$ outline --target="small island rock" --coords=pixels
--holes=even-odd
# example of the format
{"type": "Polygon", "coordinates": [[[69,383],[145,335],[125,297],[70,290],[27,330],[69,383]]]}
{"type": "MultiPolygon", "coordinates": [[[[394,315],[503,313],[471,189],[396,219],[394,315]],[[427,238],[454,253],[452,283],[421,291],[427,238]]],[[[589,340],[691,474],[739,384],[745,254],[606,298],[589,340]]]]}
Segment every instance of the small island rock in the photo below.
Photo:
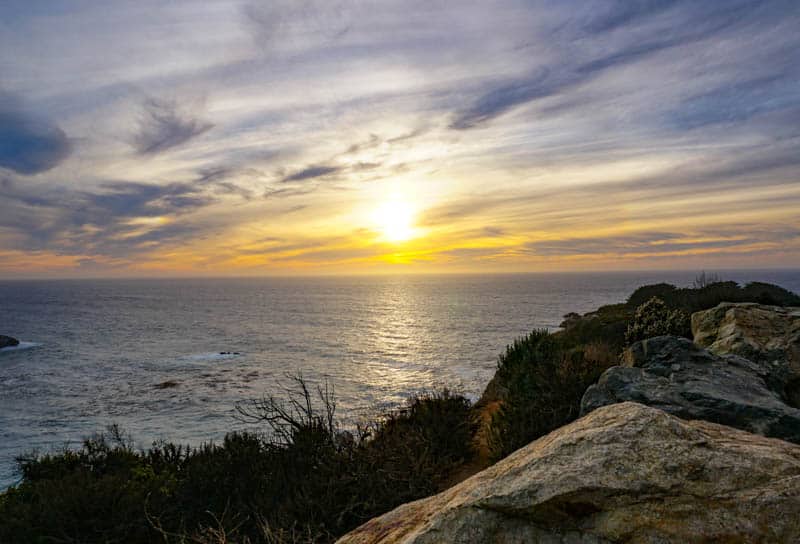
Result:
{"type": "Polygon", "coordinates": [[[0,349],[7,347],[11,347],[19,345],[19,340],[10,336],[0,335],[0,349]]]}

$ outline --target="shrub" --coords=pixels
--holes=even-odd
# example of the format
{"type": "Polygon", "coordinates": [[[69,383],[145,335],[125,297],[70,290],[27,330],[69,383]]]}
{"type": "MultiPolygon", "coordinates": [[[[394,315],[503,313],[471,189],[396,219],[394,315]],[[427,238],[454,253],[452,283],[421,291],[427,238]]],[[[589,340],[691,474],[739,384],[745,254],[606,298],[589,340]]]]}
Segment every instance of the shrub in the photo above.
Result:
{"type": "Polygon", "coordinates": [[[763,304],[782,306],[800,306],[800,296],[797,295],[781,287],[767,283],[757,282],[750,282],[742,290],[745,298],[751,301],[763,304]]]}
{"type": "Polygon", "coordinates": [[[776,285],[758,282],[749,283],[743,287],[732,281],[718,281],[716,276],[701,276],[694,281],[695,288],[680,288],[664,283],[645,286],[636,289],[626,303],[629,308],[637,308],[654,297],[661,299],[669,308],[682,310],[688,314],[712,308],[723,302],[754,302],[782,306],[791,306],[800,305],[800,297],[793,293],[776,285]]]}
{"type": "Polygon", "coordinates": [[[624,345],[624,337],[627,324],[633,313],[625,304],[615,304],[601,307],[597,310],[586,315],[579,319],[573,319],[570,327],[556,333],[563,347],[579,348],[593,342],[601,342],[620,352],[624,345]]]}
{"type": "Polygon", "coordinates": [[[691,336],[689,317],[686,313],[678,309],[669,309],[662,299],[654,297],[637,308],[633,320],[629,325],[625,336],[627,344],[631,344],[637,341],[661,335],[691,336]]]}
{"type": "Polygon", "coordinates": [[[238,406],[241,418],[266,425],[263,434],[229,433],[220,445],[208,444],[193,449],[162,442],[145,451],[136,451],[117,429],[85,441],[81,449],[52,455],[30,455],[19,461],[24,481],[0,495],[0,542],[176,542],[222,543],[227,542],[329,542],[369,519],[401,504],[439,491],[449,475],[471,457],[473,427],[468,400],[447,390],[410,398],[406,406],[352,433],[341,429],[336,419],[333,391],[326,386],[311,390],[301,377],[293,380],[286,402],[272,397],[238,406]]]}
{"type": "Polygon", "coordinates": [[[0,542],[34,542],[57,541],[69,542],[120,541],[144,542],[153,534],[143,512],[143,506],[149,496],[155,497],[153,502],[166,507],[174,484],[171,472],[158,470],[148,464],[146,456],[133,450],[129,442],[123,441],[117,428],[111,427],[108,432],[85,440],[80,450],[51,455],[22,457],[17,460],[24,478],[22,484],[0,496],[0,542]]]}
{"type": "Polygon", "coordinates": [[[454,472],[473,457],[473,439],[475,430],[470,404],[464,397],[445,390],[414,397],[409,400],[405,408],[389,414],[381,421],[372,423],[360,430],[365,437],[357,453],[357,462],[353,465],[365,474],[359,478],[360,485],[357,496],[352,499],[362,501],[359,523],[400,504],[433,494],[446,488],[454,472]],[[384,475],[376,478],[375,473],[384,475]]]}
{"type": "Polygon", "coordinates": [[[664,301],[670,301],[675,299],[675,294],[679,289],[673,285],[665,283],[659,283],[639,287],[630,295],[627,301],[627,306],[634,309],[644,304],[653,298],[658,298],[664,301]]]}
{"type": "Polygon", "coordinates": [[[595,344],[591,350],[565,346],[562,337],[538,330],[524,338],[516,340],[499,359],[497,373],[507,388],[505,397],[498,411],[492,415],[488,436],[488,447],[492,460],[498,460],[535,439],[577,418],[580,410],[580,400],[586,388],[597,380],[604,370],[616,363],[615,351],[607,345],[595,344]]]}

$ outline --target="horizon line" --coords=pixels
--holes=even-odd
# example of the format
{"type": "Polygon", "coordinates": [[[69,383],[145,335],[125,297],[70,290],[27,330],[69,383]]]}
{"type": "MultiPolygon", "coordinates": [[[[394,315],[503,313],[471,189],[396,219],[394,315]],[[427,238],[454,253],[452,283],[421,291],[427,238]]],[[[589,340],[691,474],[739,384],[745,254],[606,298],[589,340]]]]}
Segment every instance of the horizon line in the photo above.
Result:
{"type": "MultiPolygon", "coordinates": [[[[751,272],[800,272],[799,267],[720,268],[696,269],[698,268],[644,269],[558,270],[508,272],[492,271],[478,272],[448,271],[426,272],[409,271],[397,272],[374,272],[360,273],[354,272],[340,273],[280,274],[224,275],[144,275],[92,276],[79,277],[75,276],[0,277],[0,282],[47,281],[97,281],[120,280],[204,280],[269,279],[305,279],[382,277],[415,276],[508,276],[601,274],[644,273],[700,273],[751,272]]],[[[732,281],[722,277],[720,281],[732,281]]]]}

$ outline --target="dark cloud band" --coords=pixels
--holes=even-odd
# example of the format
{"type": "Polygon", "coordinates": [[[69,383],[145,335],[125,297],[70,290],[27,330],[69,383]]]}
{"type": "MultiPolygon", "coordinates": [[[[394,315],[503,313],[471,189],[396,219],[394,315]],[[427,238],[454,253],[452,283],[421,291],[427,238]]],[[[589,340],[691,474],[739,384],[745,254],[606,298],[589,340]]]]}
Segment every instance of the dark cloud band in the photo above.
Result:
{"type": "Polygon", "coordinates": [[[0,166],[24,175],[31,175],[50,170],[63,161],[71,152],[72,146],[64,131],[53,123],[37,117],[24,109],[21,100],[12,95],[0,92],[0,166]]]}

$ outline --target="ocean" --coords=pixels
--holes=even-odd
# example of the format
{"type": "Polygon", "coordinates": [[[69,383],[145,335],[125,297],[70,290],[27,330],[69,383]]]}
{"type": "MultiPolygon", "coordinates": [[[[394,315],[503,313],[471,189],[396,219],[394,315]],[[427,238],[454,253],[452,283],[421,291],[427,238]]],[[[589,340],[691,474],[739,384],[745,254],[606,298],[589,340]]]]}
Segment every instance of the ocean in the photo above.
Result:
{"type": "MultiPolygon", "coordinates": [[[[624,301],[638,285],[664,281],[688,287],[696,275],[692,272],[629,272],[508,275],[400,276],[323,278],[0,281],[0,332],[23,341],[19,348],[0,350],[0,490],[18,481],[14,457],[35,450],[47,452],[78,445],[82,439],[116,422],[143,448],[159,438],[192,445],[221,438],[229,431],[244,427],[235,417],[235,404],[267,395],[281,395],[289,374],[301,373],[312,385],[327,381],[335,387],[338,414],[351,423],[402,403],[411,394],[447,385],[477,399],[493,374],[498,354],[514,339],[536,328],[556,329],[567,312],[587,313],[602,305],[624,301]]],[[[724,280],[771,282],[800,293],[800,271],[721,271],[724,280]]]]}

